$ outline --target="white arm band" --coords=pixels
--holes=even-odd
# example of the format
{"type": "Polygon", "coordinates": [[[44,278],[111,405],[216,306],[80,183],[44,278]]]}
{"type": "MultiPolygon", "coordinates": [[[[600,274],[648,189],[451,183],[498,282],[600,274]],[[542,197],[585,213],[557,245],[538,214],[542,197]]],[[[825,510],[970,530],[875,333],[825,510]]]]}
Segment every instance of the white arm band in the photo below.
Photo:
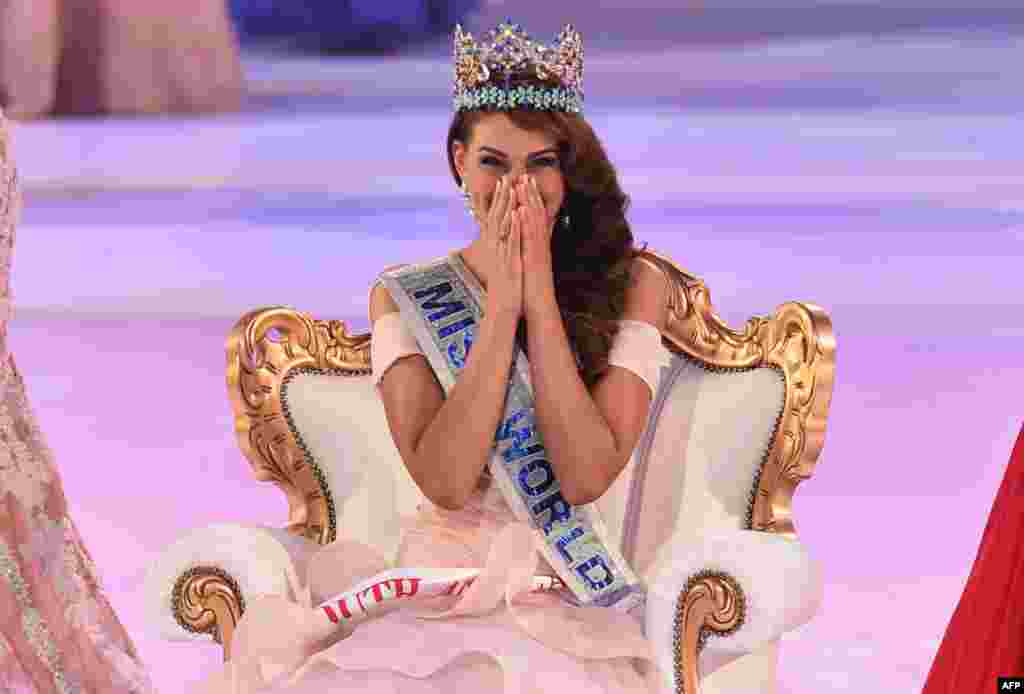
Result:
{"type": "Polygon", "coordinates": [[[616,366],[627,369],[637,375],[650,387],[652,399],[656,393],[660,380],[662,367],[671,365],[671,355],[662,343],[660,331],[652,324],[634,320],[619,320],[620,329],[614,340],[608,359],[609,366],[616,366]]]}
{"type": "Polygon", "coordinates": [[[371,342],[371,359],[374,385],[379,385],[386,371],[398,360],[404,357],[423,353],[415,338],[402,319],[400,313],[392,312],[379,317],[373,324],[371,342]]]}

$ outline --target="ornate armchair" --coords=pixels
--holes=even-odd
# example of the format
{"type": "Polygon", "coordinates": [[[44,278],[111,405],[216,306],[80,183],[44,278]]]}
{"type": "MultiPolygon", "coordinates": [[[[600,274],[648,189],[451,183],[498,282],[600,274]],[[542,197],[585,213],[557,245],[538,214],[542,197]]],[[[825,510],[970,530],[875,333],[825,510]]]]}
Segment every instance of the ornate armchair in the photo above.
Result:
{"type": "MultiPolygon", "coordinates": [[[[822,447],[833,384],[835,345],[830,319],[817,305],[786,302],[770,317],[752,317],[741,332],[729,328],[715,315],[706,286],[662,256],[645,251],[643,257],[667,275],[673,288],[665,345],[675,354],[653,402],[648,425],[627,468],[598,504],[625,556],[649,584],[645,626],[666,676],[665,692],[772,692],[775,688],[778,644],[782,635],[808,621],[820,606],[822,574],[798,540],[790,508],[796,485],[811,476],[822,447]]],[[[279,307],[254,311],[241,318],[229,339],[227,381],[239,444],[258,479],[273,482],[287,497],[290,513],[284,529],[222,525],[194,530],[163,552],[153,563],[146,586],[151,624],[169,639],[214,639],[229,658],[232,632],[252,595],[288,592],[288,571],[301,575],[313,550],[342,536],[366,541],[393,557],[398,545],[399,514],[410,512],[423,498],[401,463],[370,376],[370,335],[351,335],[343,322],[316,320],[295,310],[279,307]]]]}

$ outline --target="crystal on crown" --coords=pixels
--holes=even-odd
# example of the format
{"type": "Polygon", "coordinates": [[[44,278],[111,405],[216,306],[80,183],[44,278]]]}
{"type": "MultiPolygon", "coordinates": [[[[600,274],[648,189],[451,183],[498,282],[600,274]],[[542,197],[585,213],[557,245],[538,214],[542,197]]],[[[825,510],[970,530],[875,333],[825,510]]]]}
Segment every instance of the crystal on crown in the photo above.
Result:
{"type": "Polygon", "coordinates": [[[583,100],[582,78],[583,72],[583,52],[581,35],[569,24],[560,32],[556,46],[545,46],[532,40],[522,27],[508,20],[487,33],[487,42],[481,45],[458,24],[454,31],[454,106],[456,111],[473,109],[500,110],[519,108],[580,112],[583,100]],[[511,86],[512,76],[532,78],[552,85],[511,86]]]}

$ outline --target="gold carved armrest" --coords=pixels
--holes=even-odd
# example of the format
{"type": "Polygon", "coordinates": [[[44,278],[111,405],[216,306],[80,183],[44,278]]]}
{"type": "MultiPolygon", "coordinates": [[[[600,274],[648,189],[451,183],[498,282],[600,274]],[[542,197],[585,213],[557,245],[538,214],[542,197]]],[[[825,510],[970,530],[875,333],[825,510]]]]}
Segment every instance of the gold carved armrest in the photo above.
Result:
{"type": "Polygon", "coordinates": [[[225,661],[229,660],[232,635],[245,609],[244,598],[238,584],[230,575],[218,568],[209,566],[199,566],[191,569],[180,576],[174,586],[172,594],[172,608],[175,619],[182,628],[192,633],[208,634],[223,647],[225,661]]]}
{"type": "MultiPolygon", "coordinates": [[[[792,516],[792,499],[798,484],[812,476],[823,445],[834,381],[836,345],[830,318],[821,307],[808,303],[791,302],[780,305],[772,316],[750,318],[742,330],[731,329],[715,313],[709,290],[702,281],[655,252],[644,250],[638,256],[662,272],[669,283],[669,313],[664,340],[668,349],[691,358],[710,370],[742,370],[761,367],[776,368],[784,378],[785,400],[773,440],[752,489],[747,527],[751,530],[771,532],[795,539],[796,531],[792,516]]],[[[697,575],[678,596],[674,631],[675,679],[679,693],[696,694],[699,690],[698,655],[709,634],[727,635],[742,626],[745,602],[742,589],[732,577],[714,571],[697,575]]]]}
{"type": "Polygon", "coordinates": [[[698,657],[708,637],[712,634],[723,636],[733,633],[744,624],[746,605],[745,596],[737,581],[726,573],[706,571],[693,576],[681,592],[677,602],[674,623],[673,646],[673,661],[676,689],[679,694],[696,694],[700,691],[698,657]]]}

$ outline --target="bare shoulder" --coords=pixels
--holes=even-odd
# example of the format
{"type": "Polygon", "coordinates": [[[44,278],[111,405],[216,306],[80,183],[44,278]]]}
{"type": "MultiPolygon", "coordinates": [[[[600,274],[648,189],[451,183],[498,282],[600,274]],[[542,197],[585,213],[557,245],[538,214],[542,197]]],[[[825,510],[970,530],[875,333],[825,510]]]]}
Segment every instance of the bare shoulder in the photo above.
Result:
{"type": "Polygon", "coordinates": [[[631,283],[627,291],[623,319],[644,321],[655,326],[660,330],[664,330],[666,324],[669,293],[669,280],[665,273],[654,265],[641,257],[637,257],[631,262],[631,283]]]}

